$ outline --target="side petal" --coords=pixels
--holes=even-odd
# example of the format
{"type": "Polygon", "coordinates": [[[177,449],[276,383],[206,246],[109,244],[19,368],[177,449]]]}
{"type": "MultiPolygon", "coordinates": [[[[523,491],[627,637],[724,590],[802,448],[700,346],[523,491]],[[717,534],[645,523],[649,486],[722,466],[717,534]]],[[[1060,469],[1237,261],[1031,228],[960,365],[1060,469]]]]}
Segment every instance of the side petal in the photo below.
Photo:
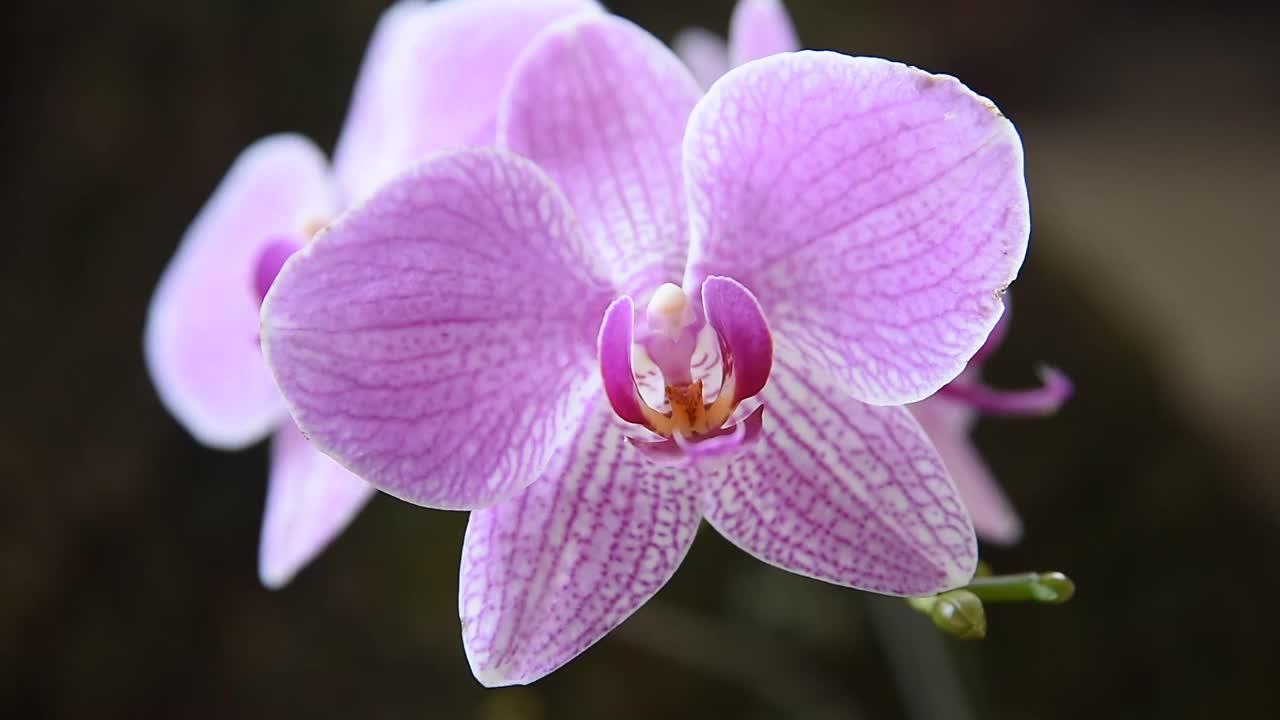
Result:
{"type": "Polygon", "coordinates": [[[461,569],[459,603],[465,649],[475,677],[487,687],[529,683],[543,677],[586,650],[632,614],[671,578],[694,540],[700,519],[692,474],[649,462],[630,446],[607,404],[597,397],[591,419],[573,443],[562,450],[542,478],[518,496],[489,509],[473,512],[465,537],[461,569]]]}
{"type": "Polygon", "coordinates": [[[972,578],[977,562],[976,540],[968,517],[934,447],[905,408],[871,406],[847,397],[839,383],[780,343],[773,374],[760,399],[771,409],[760,441],[750,446],[725,467],[705,474],[704,511],[709,522],[730,541],[759,559],[792,572],[841,585],[893,595],[911,596],[935,593],[963,585],[972,578]]]}
{"type": "Polygon", "coordinates": [[[800,47],[798,37],[790,17],[781,0],[739,0],[730,20],[729,41],[729,56],[731,67],[736,67],[751,61],[779,53],[799,51],[800,47]]]}
{"type": "Polygon", "coordinates": [[[186,233],[152,296],[144,333],[144,352],[150,375],[164,405],[197,440],[212,447],[236,449],[261,440],[285,417],[285,410],[257,342],[259,301],[257,282],[259,253],[281,237],[300,238],[307,223],[328,218],[334,210],[335,200],[324,155],[308,139],[295,135],[274,135],[255,142],[239,156],[186,233]]]}
{"type": "Polygon", "coordinates": [[[923,399],[960,373],[1002,314],[1001,292],[1015,277],[1028,246],[1029,214],[1020,141],[1013,127],[994,106],[953,79],[876,58],[855,58],[828,52],[802,52],[771,57],[737,68],[716,83],[694,111],[685,140],[685,171],[690,188],[691,246],[686,288],[708,274],[730,275],[754,291],[778,335],[787,335],[810,360],[836,379],[857,399],[874,404],[899,404],[923,399]]]}
{"type": "Polygon", "coordinates": [[[932,441],[951,476],[980,539],[1002,545],[1011,545],[1021,540],[1022,524],[1016,511],[970,439],[970,430],[976,415],[973,410],[940,395],[935,395],[908,408],[932,441]]]}
{"type": "Polygon", "coordinates": [[[555,20],[584,11],[601,10],[595,0],[445,0],[427,3],[414,0],[402,0],[386,11],[373,32],[355,87],[347,118],[335,149],[335,168],[348,203],[362,198],[391,177],[432,152],[462,145],[492,145],[499,98],[515,59],[536,34],[555,20]]]}
{"type": "Polygon", "coordinates": [[[730,69],[727,43],[721,37],[703,28],[691,27],[679,31],[672,41],[672,49],[685,64],[702,88],[708,87],[730,69]]]}
{"type": "Polygon", "coordinates": [[[600,317],[613,296],[583,241],[569,208],[550,180],[525,159],[497,150],[464,150],[437,156],[390,182],[288,261],[263,305],[262,346],[296,422],[317,447],[382,490],[412,503],[446,509],[475,509],[512,495],[537,478],[556,449],[574,435],[586,415],[584,400],[599,388],[593,344],[600,317]]]}
{"type": "Polygon", "coordinates": [[[553,26],[531,45],[515,70],[499,115],[499,144],[532,159],[561,185],[583,224],[586,234],[609,264],[615,285],[644,305],[649,290],[680,278],[685,258],[686,209],[680,170],[680,144],[689,115],[701,92],[687,68],[660,42],[627,20],[611,16],[581,16],[553,26]]]}
{"type": "Polygon", "coordinates": [[[259,553],[259,577],[264,586],[275,590],[285,585],[340,534],[374,494],[374,488],[313,448],[291,422],[286,422],[273,438],[272,461],[259,553]]]}

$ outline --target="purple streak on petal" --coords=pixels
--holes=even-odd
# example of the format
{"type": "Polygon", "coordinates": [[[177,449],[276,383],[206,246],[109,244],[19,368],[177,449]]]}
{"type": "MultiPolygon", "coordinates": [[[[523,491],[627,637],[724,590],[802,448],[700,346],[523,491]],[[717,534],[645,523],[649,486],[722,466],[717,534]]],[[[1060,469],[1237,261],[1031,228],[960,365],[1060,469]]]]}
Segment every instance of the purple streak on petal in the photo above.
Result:
{"type": "Polygon", "coordinates": [[[731,276],[751,289],[762,303],[776,337],[786,337],[858,399],[877,404],[897,404],[925,398],[960,373],[1001,316],[1001,292],[1014,278],[1025,254],[1030,223],[1020,141],[1011,124],[989,103],[953,79],[875,58],[853,58],[829,52],[803,52],[770,57],[733,70],[714,85],[692,114],[685,140],[685,170],[690,192],[691,242],[686,288],[712,273],[731,276]]]}
{"type": "Polygon", "coordinates": [[[634,308],[630,296],[622,296],[613,301],[605,312],[598,338],[598,355],[603,386],[609,403],[620,418],[630,423],[642,425],[646,423],[643,407],[644,401],[640,396],[635,374],[632,367],[632,358],[634,338],[634,308]]]}
{"type": "Polygon", "coordinates": [[[759,303],[750,291],[732,278],[708,276],[702,284],[702,304],[709,324],[719,338],[725,377],[732,377],[735,402],[754,396],[764,388],[769,378],[773,355],[772,337],[759,303]]]}
{"type": "Polygon", "coordinates": [[[177,252],[165,270],[152,297],[144,335],[144,352],[151,378],[164,405],[197,440],[209,446],[231,449],[243,447],[263,439],[286,415],[276,386],[253,339],[258,326],[259,297],[254,292],[255,265],[264,245],[275,237],[297,235],[310,220],[327,218],[336,207],[324,155],[308,140],[298,135],[275,135],[257,141],[240,155],[184,235],[177,252]]]}
{"type": "Polygon", "coordinates": [[[626,442],[622,427],[601,397],[590,404],[594,406],[589,422],[571,444],[562,449],[542,477],[520,495],[489,509],[471,513],[462,556],[459,604],[466,653],[476,678],[487,687],[525,684],[541,678],[580,654],[627,618],[667,582],[682,561],[695,536],[700,519],[693,473],[680,472],[648,462],[626,442]]]}
{"type": "Polygon", "coordinates": [[[374,494],[373,487],[314,449],[291,422],[285,422],[273,438],[272,463],[262,530],[259,559],[259,575],[264,586],[276,590],[290,582],[297,572],[313,559],[339,535],[374,494]]]}
{"type": "Polygon", "coordinates": [[[1012,505],[970,439],[970,432],[977,414],[971,408],[952,401],[941,393],[918,403],[912,404],[908,408],[932,441],[951,476],[962,501],[969,513],[978,536],[984,541],[1002,545],[1012,545],[1021,538],[1022,524],[1012,505]]]}
{"type": "Polygon", "coordinates": [[[654,441],[631,438],[627,439],[634,447],[653,461],[663,464],[684,467],[701,466],[710,461],[718,461],[731,458],[744,448],[758,441],[762,434],[764,405],[761,405],[740,422],[729,425],[693,439],[687,439],[677,433],[673,438],[654,441]]]}
{"type": "Polygon", "coordinates": [[[672,48],[689,69],[696,80],[704,88],[708,87],[729,70],[728,48],[724,39],[703,28],[693,27],[684,29],[677,33],[672,42],[672,48]]]}
{"type": "Polygon", "coordinates": [[[680,165],[680,142],[688,116],[701,92],[695,81],[675,56],[657,40],[626,20],[610,16],[588,16],[562,22],[536,40],[515,69],[498,121],[499,144],[532,159],[563,187],[589,238],[609,264],[615,286],[644,303],[647,292],[664,282],[679,280],[685,258],[686,211],[680,165]]]}
{"type": "Polygon", "coordinates": [[[586,11],[601,11],[594,0],[452,0],[428,3],[402,0],[385,12],[374,31],[354,91],[347,118],[335,150],[335,168],[348,202],[356,201],[411,164],[438,150],[465,145],[492,145],[499,98],[515,60],[537,33],[560,18],[586,11]]]}
{"type": "Polygon", "coordinates": [[[287,259],[304,245],[292,236],[278,236],[270,239],[266,245],[260,250],[255,265],[253,280],[253,290],[260,304],[262,302],[287,259]]]}
{"type": "Polygon", "coordinates": [[[733,68],[751,61],[779,53],[800,51],[800,44],[793,24],[781,0],[739,0],[731,18],[729,36],[729,62],[733,68]]]}
{"type": "Polygon", "coordinates": [[[938,393],[954,401],[965,404],[985,415],[1012,417],[1047,416],[1058,412],[1073,392],[1073,384],[1065,374],[1054,368],[1045,366],[1038,369],[1043,385],[1034,389],[1010,391],[995,389],[979,382],[952,382],[942,388],[938,393]]]}
{"type": "Polygon", "coordinates": [[[839,383],[779,339],[774,374],[760,399],[771,408],[763,438],[722,470],[704,473],[706,488],[704,511],[710,523],[736,545],[764,561],[792,572],[838,584],[893,595],[925,595],[956,587],[970,581],[978,559],[975,536],[968,517],[938,455],[920,427],[904,408],[873,406],[848,398],[839,383]]]}
{"type": "Polygon", "coordinates": [[[526,159],[498,150],[463,150],[439,155],[397,178],[341,218],[287,263],[263,305],[262,346],[295,420],[317,447],[387,493],[417,504],[449,509],[484,507],[521,490],[538,476],[555,450],[575,435],[585,415],[584,399],[600,390],[594,347],[600,316],[614,296],[555,185],[526,159]]]}

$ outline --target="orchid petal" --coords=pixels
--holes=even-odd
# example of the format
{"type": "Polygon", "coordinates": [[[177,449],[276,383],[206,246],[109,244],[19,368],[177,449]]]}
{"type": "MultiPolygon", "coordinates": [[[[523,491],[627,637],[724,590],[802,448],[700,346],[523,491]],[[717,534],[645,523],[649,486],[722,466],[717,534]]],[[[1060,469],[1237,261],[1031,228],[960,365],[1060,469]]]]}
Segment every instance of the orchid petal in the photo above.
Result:
{"type": "Polygon", "coordinates": [[[272,460],[259,556],[259,575],[264,586],[275,589],[285,585],[340,534],[374,494],[374,488],[313,448],[291,422],[285,422],[273,439],[272,460]]]}
{"type": "Polygon", "coordinates": [[[776,335],[789,337],[811,362],[836,378],[853,397],[873,404],[898,404],[922,399],[956,376],[990,332],[1002,312],[1001,293],[1016,275],[1025,254],[1030,223],[1020,141],[1011,124],[991,104],[952,79],[876,58],[853,58],[825,51],[772,56],[733,70],[714,85],[692,114],[685,140],[685,172],[689,182],[692,234],[686,288],[711,273],[731,276],[752,289],[764,307],[776,335]]]}
{"type": "Polygon", "coordinates": [[[701,87],[708,87],[726,72],[730,67],[728,59],[729,53],[725,40],[704,28],[692,27],[681,30],[672,40],[672,49],[689,69],[701,87]]]}
{"type": "Polygon", "coordinates": [[[465,145],[492,145],[499,98],[512,65],[531,39],[547,25],[569,15],[601,9],[594,0],[444,0],[430,3],[402,0],[387,10],[377,24],[354,89],[352,102],[335,150],[334,166],[348,203],[359,200],[406,167],[438,150],[465,145]]]}
{"type": "Polygon", "coordinates": [[[547,177],[523,158],[498,150],[464,150],[438,156],[397,177],[288,261],[263,305],[262,345],[294,418],[317,447],[384,491],[415,504],[451,509],[483,507],[516,493],[539,476],[554,451],[574,435],[585,416],[585,399],[598,390],[593,341],[601,314],[613,296],[572,218],[572,211],[547,177]]]}
{"type": "MultiPolygon", "coordinates": [[[[987,361],[999,348],[1003,343],[1008,333],[1011,320],[1011,302],[1007,293],[1004,299],[1005,309],[999,319],[986,338],[983,343],[971,358],[968,364],[969,369],[977,368],[987,361]]],[[[964,376],[963,372],[956,380],[964,376]]]]}
{"type": "Polygon", "coordinates": [[[704,511],[709,522],[733,543],[759,559],[792,572],[841,585],[893,595],[924,595],[960,586],[971,579],[977,562],[976,540],[970,522],[941,461],[924,433],[905,408],[868,405],[848,397],[837,380],[779,341],[772,378],[760,399],[771,408],[761,441],[749,447],[726,467],[705,473],[706,490],[704,511]]]}
{"type": "Polygon", "coordinates": [[[778,53],[799,51],[800,47],[799,39],[787,10],[780,0],[739,0],[731,17],[728,49],[730,66],[734,67],[778,53]]]}
{"type": "Polygon", "coordinates": [[[1001,545],[1012,545],[1020,540],[1022,532],[1022,524],[1017,513],[970,439],[970,432],[976,417],[976,411],[941,395],[935,395],[923,401],[910,405],[909,409],[934,444],[953,480],[964,504],[970,515],[977,534],[982,540],[1001,545]]]}
{"type": "Polygon", "coordinates": [[[318,218],[327,218],[334,210],[335,201],[323,154],[308,140],[298,135],[274,135],[258,141],[241,153],[184,236],[177,252],[165,270],[152,297],[144,335],[144,350],[148,368],[163,404],[196,439],[209,446],[230,449],[244,447],[265,437],[285,416],[285,408],[256,341],[260,298],[255,287],[259,253],[279,236],[305,241],[304,226],[318,218]]]}
{"type": "Polygon", "coordinates": [[[705,279],[702,286],[702,303],[708,322],[719,340],[725,369],[723,374],[725,385],[733,394],[735,403],[758,394],[764,387],[770,375],[773,353],[772,337],[759,303],[751,292],[731,278],[712,276],[705,279]]]}
{"type": "Polygon", "coordinates": [[[459,600],[465,650],[476,678],[488,687],[525,683],[535,681],[577,656],[630,616],[671,578],[694,540],[700,519],[693,475],[646,461],[626,440],[621,427],[602,398],[595,401],[591,418],[575,441],[561,450],[543,476],[520,495],[494,507],[472,513],[464,542],[459,600]]]}
{"type": "Polygon", "coordinates": [[[685,257],[686,211],[680,167],[680,142],[689,113],[701,93],[686,67],[661,43],[631,23],[618,17],[591,15],[561,22],[536,39],[516,68],[498,119],[499,144],[532,159],[552,176],[564,190],[598,252],[607,260],[617,289],[644,302],[642,293],[680,277],[685,257]]]}
{"type": "Polygon", "coordinates": [[[634,339],[634,307],[630,296],[623,296],[616,299],[606,310],[598,338],[598,355],[605,394],[611,406],[620,418],[630,423],[643,425],[646,421],[644,410],[645,402],[641,396],[632,363],[634,339]]]}

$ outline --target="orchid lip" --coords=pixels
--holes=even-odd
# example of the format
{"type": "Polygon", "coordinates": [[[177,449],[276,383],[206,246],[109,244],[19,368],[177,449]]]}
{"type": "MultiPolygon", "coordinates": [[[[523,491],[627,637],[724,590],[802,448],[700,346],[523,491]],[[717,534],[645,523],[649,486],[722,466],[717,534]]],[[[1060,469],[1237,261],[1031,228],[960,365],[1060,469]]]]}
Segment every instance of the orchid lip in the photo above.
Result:
{"type": "Polygon", "coordinates": [[[1052,367],[1045,366],[1038,369],[1042,383],[1041,387],[1023,390],[999,390],[978,382],[953,382],[940,389],[939,393],[970,406],[985,415],[1008,417],[1029,417],[1046,416],[1056,413],[1072,395],[1073,383],[1064,373],[1052,367]]]}
{"type": "Polygon", "coordinates": [[[711,432],[694,440],[686,439],[682,434],[676,434],[672,438],[654,441],[628,438],[628,442],[653,461],[662,464],[677,466],[690,466],[730,456],[759,440],[762,435],[764,407],[763,403],[740,421],[711,432]]]}
{"type": "Polygon", "coordinates": [[[269,238],[258,253],[254,266],[253,281],[253,289],[255,297],[260,306],[286,261],[303,246],[295,239],[286,235],[279,235],[269,238]]]}
{"type": "MultiPolygon", "coordinates": [[[[606,310],[598,340],[599,359],[606,395],[620,419],[645,427],[670,442],[663,452],[686,449],[690,444],[716,439],[722,445],[726,434],[738,433],[735,445],[741,445],[749,428],[740,423],[736,431],[724,427],[742,401],[762,391],[772,365],[773,342],[761,308],[749,290],[730,278],[710,276],[702,284],[699,314],[684,289],[669,283],[655,290],[646,310],[645,336],[636,341],[634,304],[629,296],[621,296],[606,310]],[[719,391],[713,399],[704,398],[704,377],[695,377],[693,358],[698,334],[705,326],[715,333],[720,349],[722,379],[719,391]],[[658,367],[663,377],[666,411],[657,409],[648,404],[639,393],[631,360],[633,344],[643,349],[658,367]]],[[[758,411],[751,416],[758,427],[760,415],[758,411]]]]}

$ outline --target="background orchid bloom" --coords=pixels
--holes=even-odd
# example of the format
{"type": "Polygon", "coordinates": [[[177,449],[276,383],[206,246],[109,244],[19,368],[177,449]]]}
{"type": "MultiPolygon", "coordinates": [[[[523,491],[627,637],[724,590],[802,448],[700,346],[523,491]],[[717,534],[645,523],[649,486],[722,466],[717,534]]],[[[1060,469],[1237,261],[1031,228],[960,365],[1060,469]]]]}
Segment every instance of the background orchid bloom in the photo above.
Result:
{"type": "Polygon", "coordinates": [[[734,69],[704,98],[685,66],[657,40],[618,17],[567,19],[540,34],[518,63],[497,115],[500,148],[438,154],[388,184],[288,261],[263,305],[262,345],[293,415],[317,445],[379,488],[425,507],[473,509],[463,548],[459,596],[464,642],[474,675],[486,686],[533,682],[576,656],[633,613],[676,572],[704,517],[732,543],[779,568],[841,585],[903,596],[936,592],[968,582],[977,560],[974,532],[939,457],[903,403],[923,399],[960,373],[1002,314],[1001,291],[1013,280],[1025,254],[1029,220],[1020,141],[1010,122],[956,80],[887,61],[828,53],[782,54],[734,69]],[[661,393],[646,387],[657,366],[661,393]]]}
{"type": "Polygon", "coordinates": [[[933,442],[951,475],[973,521],[976,531],[983,540],[1005,545],[1016,543],[1021,537],[1022,523],[1014,508],[970,438],[971,431],[979,416],[1034,417],[1049,415],[1058,411],[1072,394],[1072,382],[1061,372],[1048,366],[1040,369],[1043,384],[1040,388],[1012,391],[995,390],[983,384],[981,377],[983,363],[999,348],[1007,332],[1010,314],[1006,307],[1006,312],[964,372],[934,395],[908,407],[933,442]]]}
{"type": "MultiPolygon", "coordinates": [[[[982,539],[1006,546],[1021,539],[1022,525],[1009,500],[968,437],[979,414],[1010,416],[1041,416],[1055,413],[1071,394],[1071,383],[1063,373],[1045,368],[1043,389],[1015,392],[999,392],[980,386],[981,363],[999,346],[1006,329],[1006,315],[964,372],[938,394],[909,407],[937,448],[982,539]]],[[[739,0],[731,17],[728,43],[703,28],[691,28],[681,31],[673,42],[673,48],[705,88],[734,66],[773,54],[800,50],[800,44],[792,22],[781,0],[739,0]]]]}
{"type": "Polygon", "coordinates": [[[703,87],[707,87],[733,67],[778,53],[799,51],[801,47],[795,28],[781,0],[739,0],[731,16],[727,43],[717,35],[703,28],[687,28],[678,33],[672,43],[673,48],[703,87]]]}
{"type": "Polygon", "coordinates": [[[259,347],[257,336],[259,305],[284,261],[345,207],[424,154],[445,146],[492,141],[499,92],[516,55],[536,32],[558,17],[598,7],[586,0],[448,0],[441,2],[400,2],[382,15],[370,42],[331,168],[316,145],[298,135],[275,135],[257,141],[242,153],[186,233],[153,296],[145,331],[145,359],[164,406],[203,444],[222,449],[245,448],[273,432],[272,463],[260,548],[259,573],[265,586],[280,587],[335,537],[372,495],[372,487],[311,447],[289,419],[259,347]]]}

